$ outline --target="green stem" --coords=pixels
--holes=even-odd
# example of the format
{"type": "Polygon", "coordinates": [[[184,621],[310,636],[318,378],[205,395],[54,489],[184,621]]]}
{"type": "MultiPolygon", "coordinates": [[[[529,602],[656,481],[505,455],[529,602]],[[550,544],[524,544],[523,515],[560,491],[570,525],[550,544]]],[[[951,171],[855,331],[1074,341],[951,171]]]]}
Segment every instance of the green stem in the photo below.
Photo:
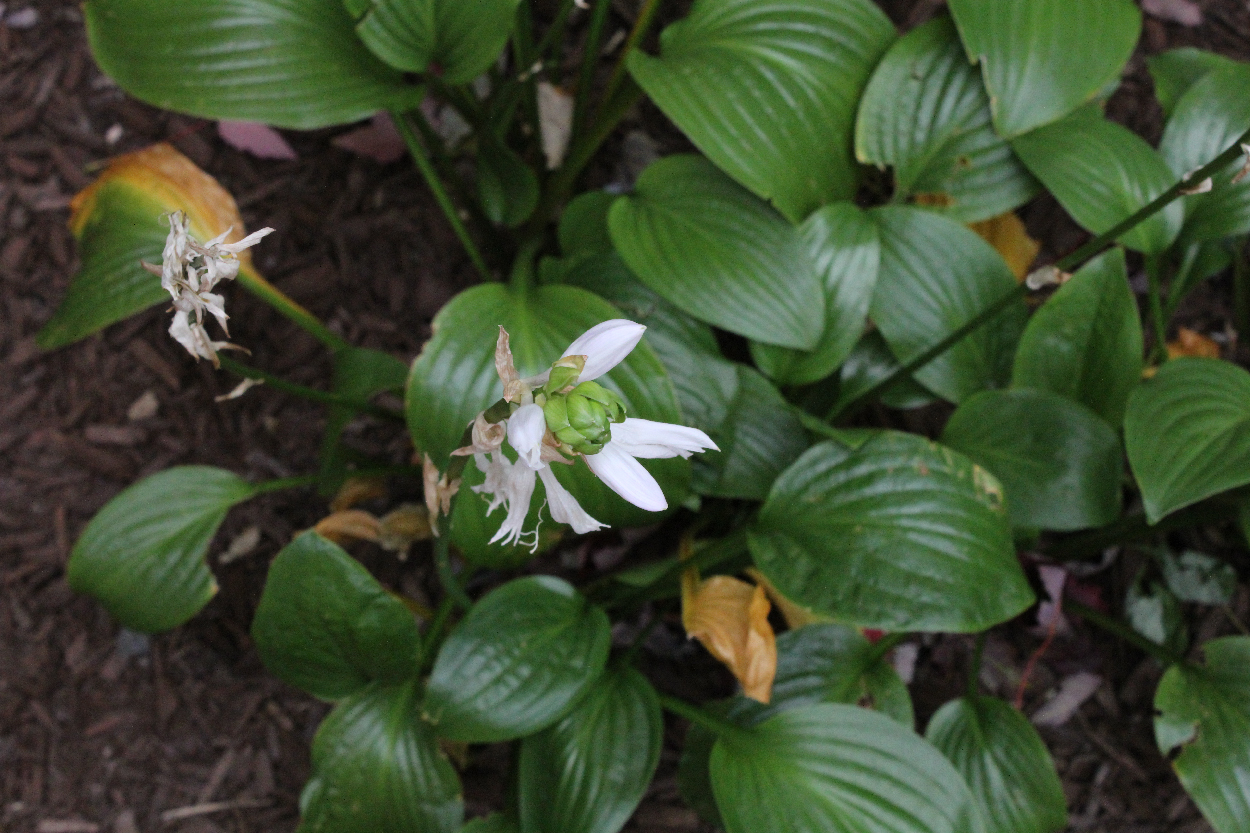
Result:
{"type": "Polygon", "coordinates": [[[1152,356],[1156,364],[1167,362],[1167,322],[1163,308],[1161,274],[1162,267],[1162,256],[1154,255],[1145,257],[1145,271],[1147,276],[1149,295],[1148,302],[1154,334],[1154,343],[1152,349],[1152,356]]]}
{"type": "Polygon", "coordinates": [[[603,101],[611,99],[617,91],[624,77],[626,70],[626,60],[629,54],[639,47],[641,41],[647,34],[660,6],[660,0],[645,0],[644,4],[640,10],[633,26],[623,46],[603,94],[603,101]]]}
{"type": "Polygon", "coordinates": [[[1111,546],[1144,540],[1178,529],[1217,525],[1236,517],[1239,511],[1236,505],[1213,499],[1178,511],[1162,519],[1152,526],[1142,513],[1126,515],[1108,526],[1078,533],[1059,540],[1044,548],[1045,555],[1056,560],[1071,561],[1096,556],[1111,546]]]}
{"type": "Polygon", "coordinates": [[[966,695],[969,700],[975,700],[979,694],[979,681],[984,649],[987,635],[987,631],[983,631],[977,635],[973,656],[969,666],[966,684],[966,695]]]}
{"type": "Polygon", "coordinates": [[[249,292],[267,303],[283,316],[303,329],[330,350],[336,352],[350,347],[349,343],[329,329],[312,313],[275,287],[250,267],[240,268],[236,281],[249,292]]]}
{"type": "Polygon", "coordinates": [[[606,24],[611,7],[611,0],[595,0],[591,21],[585,44],[575,95],[572,135],[577,136],[581,134],[587,118],[587,108],[590,92],[593,85],[595,69],[598,63],[603,30],[606,24]]]}
{"type": "MultiPolygon", "coordinates": [[[[659,598],[655,594],[658,589],[676,580],[685,568],[694,567],[701,572],[714,569],[740,556],[747,551],[747,532],[745,528],[737,530],[726,537],[710,541],[700,548],[688,559],[672,558],[669,567],[647,585],[635,588],[613,599],[606,600],[603,604],[610,609],[617,609],[640,602],[659,598]]],[[[589,594],[610,585],[615,577],[610,575],[589,584],[583,591],[589,594]]]]}
{"type": "Polygon", "coordinates": [[[405,114],[392,111],[391,116],[422,176],[479,274],[487,282],[495,279],[464,224],[457,210],[405,114]]]}
{"type": "Polygon", "coordinates": [[[439,533],[434,540],[434,553],[437,572],[439,579],[447,598],[453,601],[455,605],[467,611],[472,605],[472,601],[465,592],[458,579],[451,564],[450,553],[450,535],[449,524],[445,515],[437,520],[439,533]]]}
{"type": "Polygon", "coordinates": [[[432,666],[442,642],[447,624],[456,607],[456,601],[452,596],[448,596],[443,599],[432,620],[422,642],[423,666],[422,671],[423,675],[432,666]]]}
{"type": "Polygon", "coordinates": [[[743,737],[749,732],[745,729],[713,715],[705,710],[676,698],[659,692],[658,697],[663,708],[678,715],[720,737],[731,736],[743,737]]]}
{"type": "Polygon", "coordinates": [[[1245,335],[1250,335],[1250,237],[1245,237],[1240,240],[1241,245],[1237,246],[1233,262],[1233,304],[1234,326],[1238,333],[1245,335]]]}
{"type": "Polygon", "coordinates": [[[642,628],[629,647],[621,657],[621,663],[625,665],[631,665],[634,660],[645,644],[647,639],[655,629],[662,622],[659,616],[653,616],[647,624],[642,628]]]}
{"type": "Polygon", "coordinates": [[[1181,664],[1185,662],[1183,657],[1179,656],[1163,646],[1150,640],[1133,629],[1125,623],[1073,600],[1065,599],[1062,604],[1065,612],[1079,616],[1103,630],[1129,643],[1143,652],[1153,657],[1166,666],[1181,664]]]}
{"type": "Polygon", "coordinates": [[[390,420],[404,421],[405,417],[402,413],[380,407],[364,400],[312,388],[289,381],[265,371],[254,368],[224,355],[219,355],[219,361],[222,368],[244,378],[262,380],[268,387],[315,402],[346,407],[359,412],[390,420]]]}
{"type": "Polygon", "coordinates": [[[509,279],[509,284],[518,299],[523,298],[534,283],[534,258],[543,242],[541,238],[529,238],[523,243],[514,260],[509,279]]]}
{"type": "Polygon", "coordinates": [[[298,488],[316,485],[318,481],[318,475],[304,475],[270,480],[252,485],[253,495],[258,495],[287,489],[298,488]]]}

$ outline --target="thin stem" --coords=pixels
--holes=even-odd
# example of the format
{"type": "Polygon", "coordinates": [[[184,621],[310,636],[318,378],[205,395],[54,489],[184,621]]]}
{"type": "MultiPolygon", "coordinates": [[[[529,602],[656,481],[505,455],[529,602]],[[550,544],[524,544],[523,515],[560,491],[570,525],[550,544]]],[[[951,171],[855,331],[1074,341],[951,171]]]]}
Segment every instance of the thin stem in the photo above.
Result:
{"type": "Polygon", "coordinates": [[[349,343],[329,329],[313,314],[270,283],[250,267],[242,267],[235,279],[243,288],[267,303],[283,316],[303,329],[330,350],[336,352],[350,347],[349,343]]]}
{"type": "Polygon", "coordinates": [[[249,366],[227,356],[219,355],[219,361],[222,368],[244,378],[260,380],[268,387],[315,402],[346,407],[359,412],[390,420],[405,421],[402,413],[383,408],[361,399],[316,389],[286,380],[268,372],[249,366]]]}
{"type": "Polygon", "coordinates": [[[1236,331],[1244,336],[1250,334],[1250,237],[1243,237],[1236,249],[1233,261],[1233,303],[1234,325],[1236,331]]]}
{"type": "Polygon", "coordinates": [[[623,46],[603,94],[603,100],[607,101],[615,94],[626,72],[626,59],[631,52],[638,48],[641,41],[646,35],[660,7],[660,0],[645,0],[644,4],[640,10],[633,26],[623,46]]]}
{"type": "Polygon", "coordinates": [[[969,700],[975,700],[979,694],[979,681],[983,658],[984,649],[987,638],[987,631],[982,631],[977,635],[973,654],[969,665],[966,683],[966,695],[969,700]]]}
{"type": "Polygon", "coordinates": [[[450,560],[450,532],[446,517],[445,515],[438,520],[439,534],[434,540],[434,554],[437,573],[446,596],[462,609],[466,610],[472,607],[472,601],[465,592],[455,573],[450,560]]]}
{"type": "Polygon", "coordinates": [[[626,665],[632,664],[638,654],[644,646],[648,638],[655,629],[661,622],[660,616],[653,616],[647,624],[642,628],[629,647],[621,657],[621,662],[626,665]]]}
{"type": "Polygon", "coordinates": [[[1163,267],[1161,255],[1147,256],[1145,262],[1145,270],[1148,281],[1148,302],[1154,334],[1154,344],[1152,350],[1152,356],[1156,363],[1160,364],[1167,361],[1167,323],[1162,302],[1161,272],[1163,267]]]}
{"type": "Polygon", "coordinates": [[[392,111],[392,119],[405,142],[414,161],[455,233],[482,279],[488,281],[495,279],[468,231],[437,173],[434,169],[426,152],[405,114],[392,111]]]}
{"type": "Polygon", "coordinates": [[[451,615],[457,606],[454,597],[448,596],[443,599],[433,617],[422,643],[423,663],[423,672],[432,666],[444,636],[445,629],[451,615]]]}
{"type": "Polygon", "coordinates": [[[676,698],[659,692],[658,697],[663,708],[678,715],[718,736],[743,736],[747,734],[747,730],[711,714],[705,710],[676,698]]]}
{"type": "Polygon", "coordinates": [[[253,494],[258,495],[287,489],[300,488],[315,485],[319,480],[319,475],[303,475],[271,480],[253,484],[253,494]]]}
{"type": "Polygon", "coordinates": [[[1152,526],[1142,513],[1126,515],[1108,526],[1075,534],[1055,542],[1044,549],[1046,555],[1057,560],[1071,561],[1098,555],[1108,547],[1147,539],[1173,530],[1221,524],[1237,516],[1239,508],[1235,505],[1213,499],[1178,511],[1160,520],[1152,526]]]}
{"type": "Polygon", "coordinates": [[[611,7],[611,0],[595,0],[590,26],[587,36],[575,94],[575,98],[572,135],[580,135],[587,119],[587,108],[590,92],[593,85],[595,69],[598,63],[603,30],[606,24],[611,7]]]}
{"type": "Polygon", "coordinates": [[[1064,611],[1081,617],[1103,630],[1129,643],[1143,652],[1153,657],[1166,666],[1182,664],[1185,660],[1164,646],[1154,642],[1139,633],[1123,622],[1070,599],[1064,599],[1062,604],[1064,611]]]}
{"type": "MultiPolygon", "coordinates": [[[[701,572],[715,568],[740,556],[747,551],[747,533],[745,529],[740,529],[723,538],[709,541],[688,559],[673,558],[668,568],[647,585],[635,588],[614,599],[606,600],[605,607],[615,609],[655,598],[656,590],[675,580],[684,569],[692,566],[701,572]]],[[[585,592],[591,593],[611,583],[615,576],[606,576],[585,587],[585,592]]]]}

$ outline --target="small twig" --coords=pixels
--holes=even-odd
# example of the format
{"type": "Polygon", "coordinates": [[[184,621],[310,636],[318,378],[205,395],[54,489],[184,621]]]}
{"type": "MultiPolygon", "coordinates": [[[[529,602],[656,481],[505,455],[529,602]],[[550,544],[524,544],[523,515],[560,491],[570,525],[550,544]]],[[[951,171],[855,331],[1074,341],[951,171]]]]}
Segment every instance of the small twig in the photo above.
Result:
{"type": "Polygon", "coordinates": [[[235,800],[201,803],[177,808],[162,812],[160,818],[163,823],[168,824],[199,816],[238,809],[260,808],[269,806],[271,802],[267,800],[245,798],[233,799],[235,800]]]}

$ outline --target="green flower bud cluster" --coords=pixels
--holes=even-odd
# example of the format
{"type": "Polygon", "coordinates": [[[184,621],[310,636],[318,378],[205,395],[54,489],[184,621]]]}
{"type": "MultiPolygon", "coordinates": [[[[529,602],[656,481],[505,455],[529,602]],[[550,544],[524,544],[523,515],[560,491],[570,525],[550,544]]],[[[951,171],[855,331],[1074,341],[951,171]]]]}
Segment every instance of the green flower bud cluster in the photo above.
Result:
{"type": "MultiPolygon", "coordinates": [[[[576,385],[565,393],[548,393],[541,404],[549,431],[565,446],[577,453],[592,454],[599,452],[611,439],[610,425],[624,421],[626,414],[624,403],[616,394],[593,381],[586,381],[576,385]]],[[[545,386],[547,390],[561,391],[567,384],[557,386],[554,382],[567,382],[567,379],[556,380],[556,369],[553,369],[551,381],[545,386]]]]}

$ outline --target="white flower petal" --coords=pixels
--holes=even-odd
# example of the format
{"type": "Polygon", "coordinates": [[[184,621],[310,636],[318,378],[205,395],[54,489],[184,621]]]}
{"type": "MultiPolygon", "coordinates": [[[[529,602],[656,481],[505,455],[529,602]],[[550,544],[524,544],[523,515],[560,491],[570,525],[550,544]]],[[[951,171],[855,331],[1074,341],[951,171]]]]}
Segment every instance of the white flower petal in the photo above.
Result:
{"type": "Polygon", "coordinates": [[[636,460],[614,442],[609,442],[600,452],[584,457],[590,469],[614,491],[627,501],[647,511],[661,511],[667,508],[667,502],[659,485],[652,475],[636,460]]]}
{"type": "Polygon", "coordinates": [[[611,445],[634,457],[650,459],[680,456],[687,459],[693,453],[719,449],[706,433],[696,428],[636,418],[627,418],[624,422],[611,425],[611,445]]]}
{"type": "MultiPolygon", "coordinates": [[[[218,249],[225,252],[236,254],[255,245],[263,238],[274,231],[274,228],[267,227],[248,235],[238,242],[227,244],[217,244],[218,249]]],[[[217,238],[218,241],[223,238],[217,238]]]]}
{"type": "Polygon", "coordinates": [[[570,525],[576,534],[584,534],[596,531],[607,526],[590,516],[582,508],[574,496],[563,487],[550,467],[544,467],[537,472],[545,487],[551,516],[556,522],[570,525]]]}
{"type": "MultiPolygon", "coordinates": [[[[506,516],[502,524],[489,543],[501,542],[505,545],[524,544],[524,524],[529,512],[530,504],[536,481],[535,471],[521,462],[509,463],[498,453],[493,456],[492,466],[497,467],[495,482],[498,490],[494,494],[488,514],[502,501],[506,508],[506,516]]],[[[532,548],[537,547],[537,530],[533,530],[532,548]]]]}
{"type": "Polygon", "coordinates": [[[579,381],[587,381],[595,379],[612,369],[631,352],[641,339],[646,328],[642,325],[626,319],[613,319],[594,326],[579,337],[565,350],[562,356],[583,355],[587,357],[584,370],[579,376],[579,381]]]}
{"type": "Polygon", "coordinates": [[[521,407],[509,417],[507,431],[509,443],[521,458],[530,468],[537,469],[543,465],[540,459],[542,439],[546,431],[546,423],[543,409],[535,404],[528,404],[521,407]]]}

